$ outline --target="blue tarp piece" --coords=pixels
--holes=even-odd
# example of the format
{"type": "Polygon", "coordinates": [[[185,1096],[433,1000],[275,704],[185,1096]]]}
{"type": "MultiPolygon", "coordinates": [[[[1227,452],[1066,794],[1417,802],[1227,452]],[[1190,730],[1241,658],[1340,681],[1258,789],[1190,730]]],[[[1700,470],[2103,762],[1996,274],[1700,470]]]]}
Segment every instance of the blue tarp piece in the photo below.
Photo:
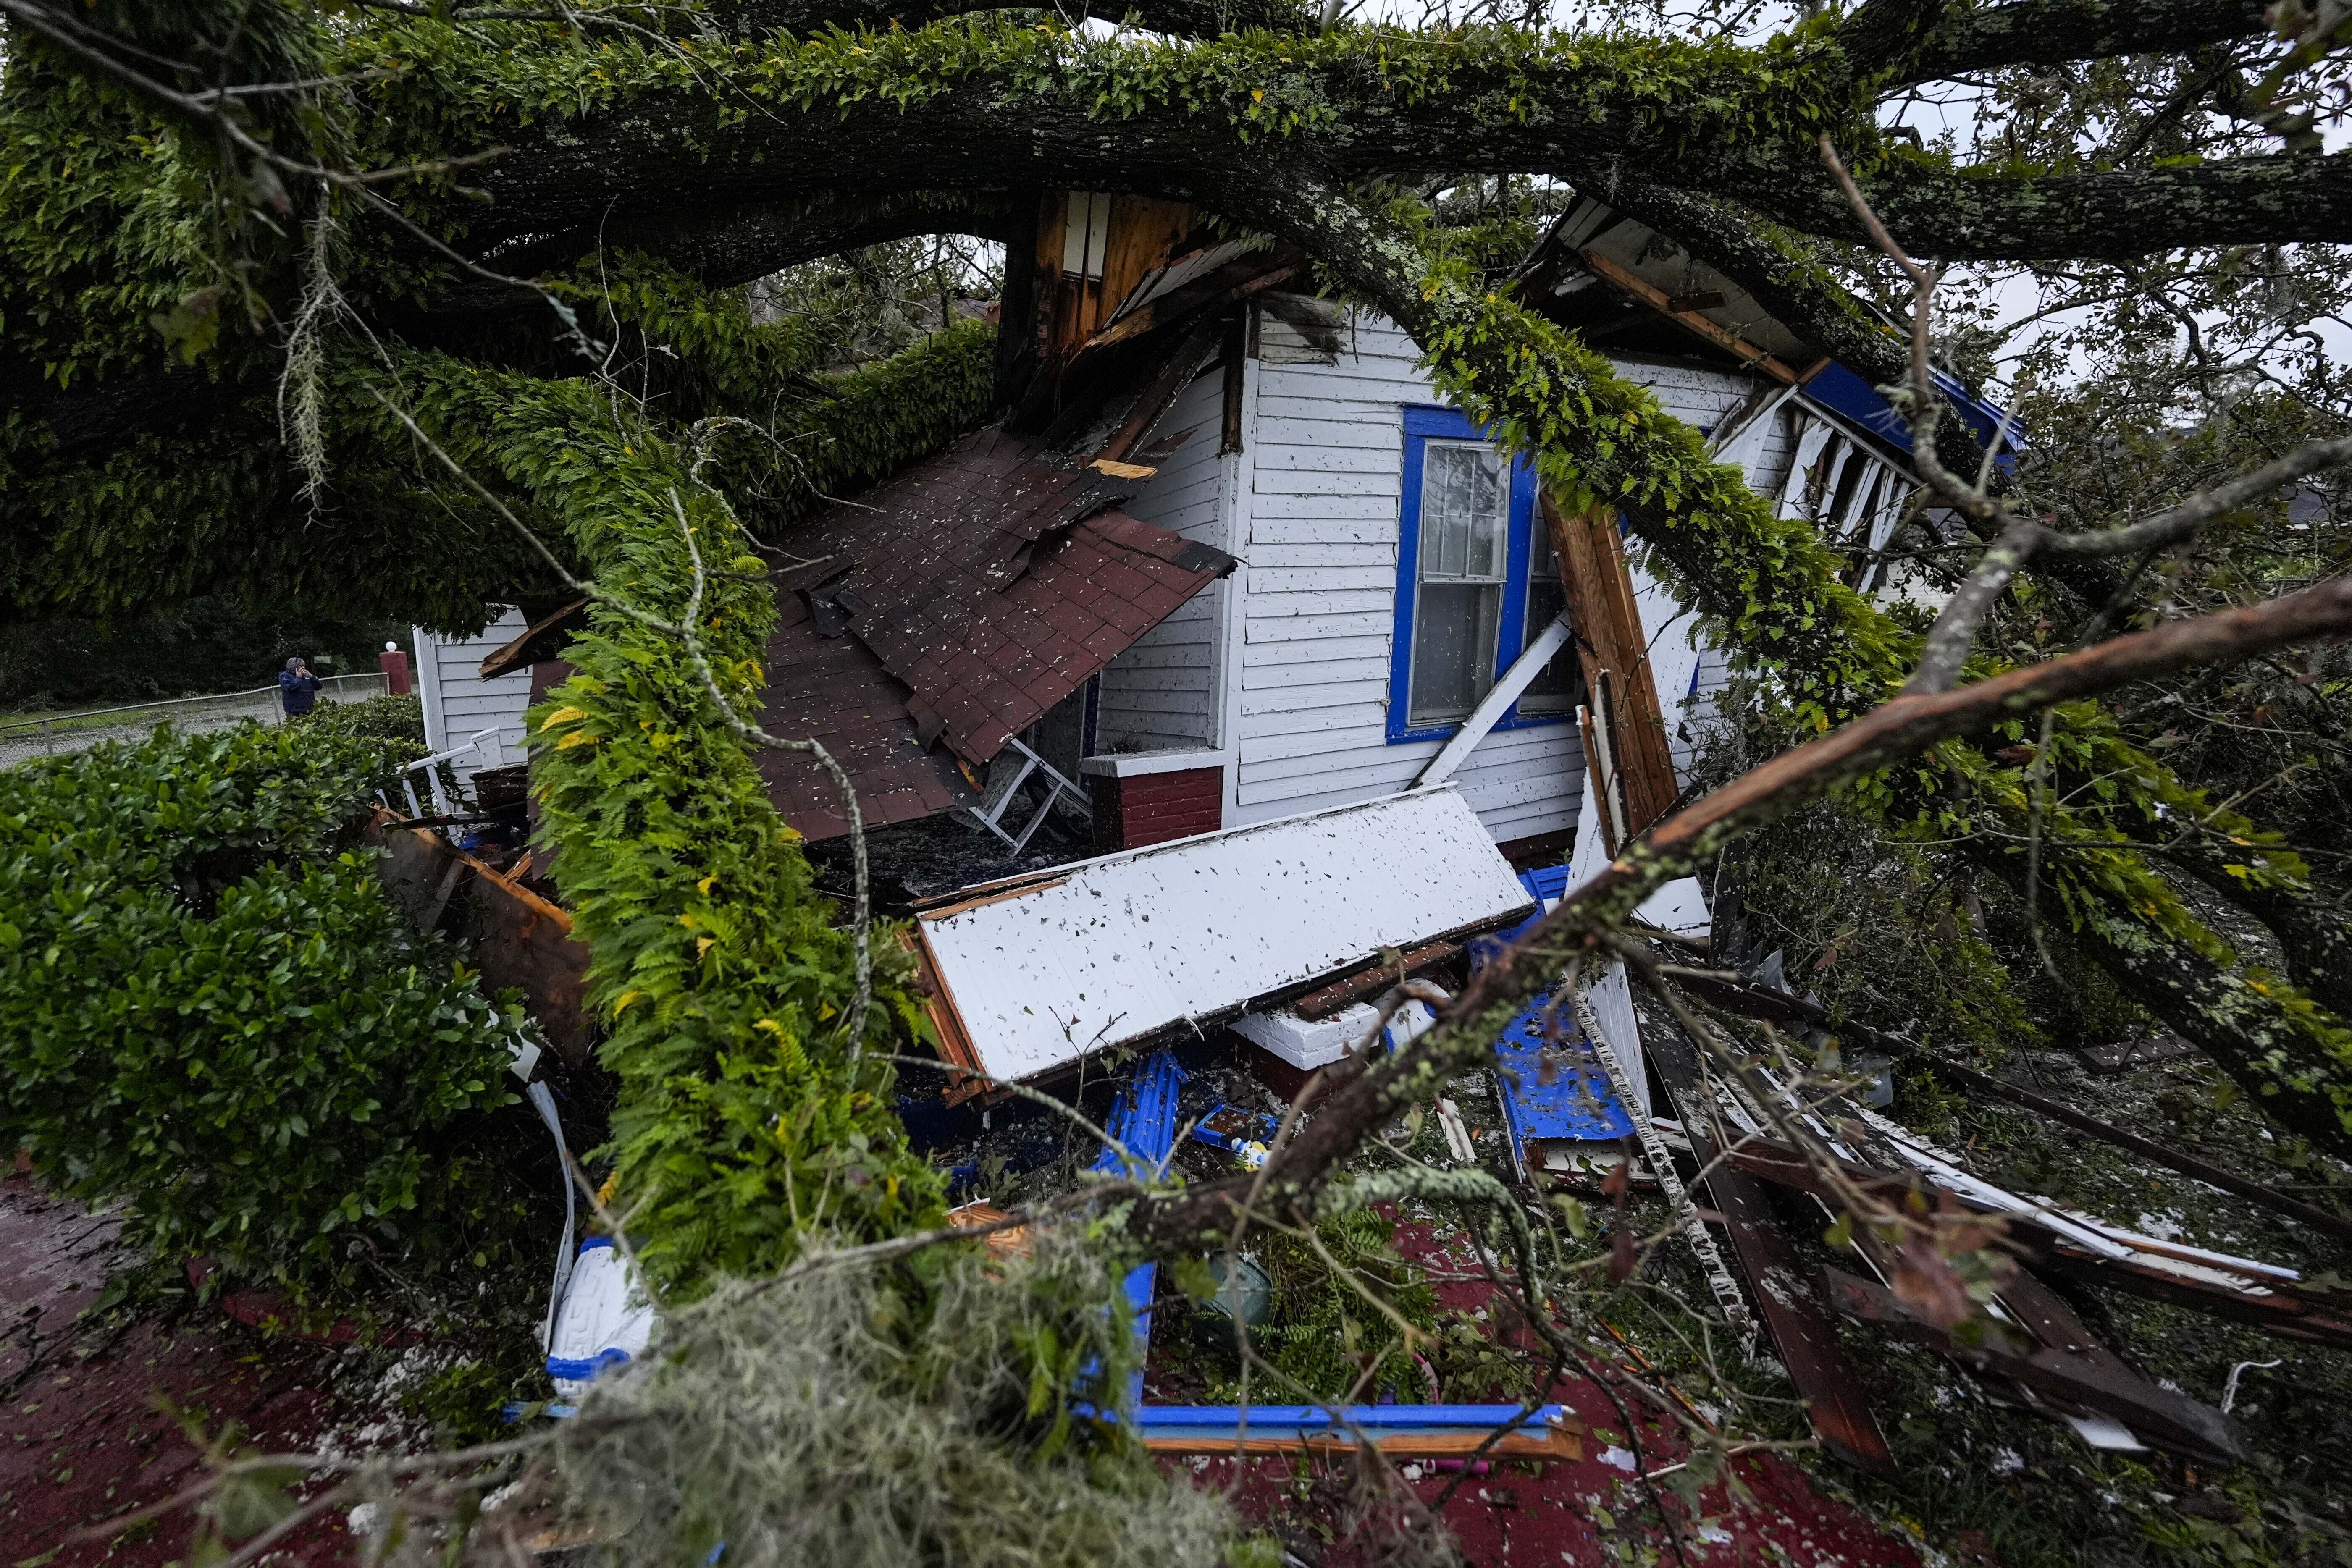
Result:
{"type": "Polygon", "coordinates": [[[1482,967],[1487,959],[1516,940],[1540,920],[1550,905],[1564,896],[1570,867],[1565,865],[1519,873],[1518,880],[1537,903],[1535,911],[1516,925],[1471,940],[1469,950],[1474,965],[1482,967]]]}
{"type": "MultiPolygon", "coordinates": [[[[1189,1077],[1170,1049],[1156,1051],[1119,1092],[1105,1129],[1143,1168],[1134,1172],[1139,1177],[1156,1175],[1164,1166],[1175,1143],[1180,1086],[1189,1077]]],[[[1146,1264],[1131,1271],[1122,1285],[1133,1312],[1139,1354],[1148,1355],[1150,1333],[1150,1311],[1156,1285],[1156,1264],[1146,1264]]],[[[1097,1174],[1120,1176],[1130,1168],[1116,1149],[1107,1145],[1090,1169],[1097,1174]]],[[[1132,1377],[1129,1405],[1140,1405],[1144,1375],[1139,1369],[1132,1377]]]]}
{"type": "MultiPolygon", "coordinates": [[[[1497,1040],[1496,1063],[1500,1099],[1516,1163],[1523,1175],[1531,1170],[1528,1146],[1530,1142],[1590,1141],[1612,1144],[1635,1133],[1633,1124],[1581,1030],[1564,1008],[1558,1020],[1560,1049],[1552,1057],[1549,1083],[1545,1082],[1543,1016],[1552,993],[1545,991],[1517,1016],[1497,1040]]],[[[1570,868],[1564,865],[1522,873],[1520,880],[1542,909],[1564,895],[1570,868]]],[[[1540,915],[1474,946],[1474,958],[1479,961],[1518,937],[1540,915]]]]}
{"type": "MultiPolygon", "coordinates": [[[[1804,396],[1858,424],[1907,455],[1911,450],[1911,438],[1906,422],[1867,380],[1841,363],[1832,363],[1803,385],[1804,396]]],[[[1999,406],[1971,394],[1963,383],[1939,370],[1931,375],[1948,405],[1970,429],[1980,444],[1990,447],[2002,430],[2006,414],[1999,406]]],[[[2009,425],[1998,465],[2004,474],[2015,471],[2013,449],[2022,444],[2013,423],[2009,425]]]]}

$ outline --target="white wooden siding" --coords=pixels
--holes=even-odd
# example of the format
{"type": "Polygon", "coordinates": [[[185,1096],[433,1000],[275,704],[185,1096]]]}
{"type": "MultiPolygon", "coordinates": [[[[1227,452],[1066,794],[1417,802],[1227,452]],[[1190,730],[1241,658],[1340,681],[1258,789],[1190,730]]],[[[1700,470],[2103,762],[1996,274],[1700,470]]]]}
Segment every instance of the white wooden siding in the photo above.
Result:
{"type": "MultiPolygon", "coordinates": [[[[1405,789],[1444,742],[1390,744],[1386,737],[1403,447],[1402,405],[1441,402],[1409,339],[1390,321],[1362,317],[1343,334],[1338,364],[1251,362],[1244,389],[1244,444],[1220,536],[1215,488],[1185,463],[1201,436],[1172,455],[1129,511],[1235,552],[1245,563],[1217,592],[1226,622],[1222,727],[1190,673],[1210,674],[1219,657],[1210,624],[1185,632],[1174,620],[1116,661],[1102,679],[1101,747],[1220,746],[1232,755],[1226,810],[1228,828],[1405,789]]],[[[1453,778],[1488,831],[1500,841],[1570,830],[1578,822],[1584,772],[1581,744],[1572,722],[1490,734],[1453,778]]],[[[1637,560],[1634,575],[1678,767],[1685,767],[1726,677],[1721,654],[1692,644],[1689,621],[1637,560]]],[[[1624,360],[1618,368],[1650,389],[1668,413],[1703,429],[1714,427],[1756,391],[1750,378],[1671,360],[1624,360]]],[[[1790,471],[1790,421],[1780,413],[1741,447],[1752,482],[1780,484],[1790,471]]],[[[1214,379],[1196,382],[1165,423],[1215,427],[1214,379]]]]}
{"type": "Polygon", "coordinates": [[[530,669],[486,682],[478,674],[481,660],[523,633],[528,624],[520,610],[505,606],[497,619],[475,638],[448,639],[419,628],[413,629],[415,673],[429,747],[436,752],[461,743],[481,729],[497,727],[501,746],[497,755],[470,754],[452,764],[462,780],[478,769],[522,760],[526,710],[530,702],[530,669]]]}
{"type": "MultiPolygon", "coordinates": [[[[1097,753],[1216,747],[1223,694],[1221,645],[1230,580],[1210,585],[1113,660],[1098,677],[1095,749],[1097,753]]],[[[1218,455],[1222,418],[1222,377],[1213,371],[1196,378],[1179,397],[1145,444],[1189,430],[1191,435],[1158,463],[1159,472],[1125,508],[1132,516],[1213,548],[1229,549],[1222,517],[1224,476],[1231,464],[1218,455]]]]}
{"type": "MultiPolygon", "coordinates": [[[[1394,324],[1374,318],[1353,322],[1336,365],[1257,363],[1243,464],[1250,569],[1238,673],[1233,822],[1247,822],[1395,792],[1411,785],[1443,740],[1391,745],[1386,739],[1403,439],[1401,405],[1442,402],[1418,366],[1418,351],[1394,324]]],[[[1572,827],[1583,758],[1571,725],[1491,735],[1454,776],[1465,799],[1497,841],[1572,827]]]]}

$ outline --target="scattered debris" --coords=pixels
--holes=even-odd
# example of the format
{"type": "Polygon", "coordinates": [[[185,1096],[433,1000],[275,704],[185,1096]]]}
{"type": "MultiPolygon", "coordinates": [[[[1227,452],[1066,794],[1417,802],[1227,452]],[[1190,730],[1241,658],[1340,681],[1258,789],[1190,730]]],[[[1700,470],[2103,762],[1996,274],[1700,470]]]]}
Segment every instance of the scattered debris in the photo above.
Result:
{"type": "Polygon", "coordinates": [[[2180,1059],[2194,1054],[2194,1047],[2176,1034],[2163,1033],[2104,1045],[2085,1047],[2075,1052],[2084,1065],[2099,1072],[2113,1074],[2136,1067],[2180,1059]]]}
{"type": "Polygon", "coordinates": [[[1221,1103],[1197,1123],[1192,1135],[1197,1141],[1231,1152],[1244,1169],[1257,1169],[1265,1164],[1278,1126],[1274,1118],[1265,1113],[1221,1103]]]}
{"type": "Polygon", "coordinates": [[[590,1237],[582,1241],[552,1327],[546,1365],[560,1396],[575,1399],[595,1377],[642,1354],[649,1343],[656,1322],[656,1312],[639,1283],[634,1265],[608,1237],[590,1237]]]}

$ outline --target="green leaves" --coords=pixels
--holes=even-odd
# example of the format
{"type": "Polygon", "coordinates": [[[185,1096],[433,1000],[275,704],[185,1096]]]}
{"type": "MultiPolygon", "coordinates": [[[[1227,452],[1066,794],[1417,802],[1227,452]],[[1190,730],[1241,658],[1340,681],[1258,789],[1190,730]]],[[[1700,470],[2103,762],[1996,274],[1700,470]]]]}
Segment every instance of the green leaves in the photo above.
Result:
{"type": "Polygon", "coordinates": [[[209,1253],[231,1274],[310,1293],[359,1267],[350,1242],[390,1259],[430,1246],[451,1176],[442,1140],[467,1116],[510,1102],[499,1076],[510,1028],[446,951],[416,936],[389,900],[372,854],[349,847],[370,788],[388,771],[383,745],[305,726],[242,727],[220,734],[111,747],[0,771],[0,1135],[28,1146],[45,1180],[81,1198],[130,1201],[129,1238],[167,1261],[209,1253]]]}
{"type": "Polygon", "coordinates": [[[150,322],[163,337],[168,350],[184,364],[192,364],[212,349],[217,339],[221,323],[221,307],[227,289],[226,285],[217,283],[189,292],[167,311],[150,316],[150,322]]]}

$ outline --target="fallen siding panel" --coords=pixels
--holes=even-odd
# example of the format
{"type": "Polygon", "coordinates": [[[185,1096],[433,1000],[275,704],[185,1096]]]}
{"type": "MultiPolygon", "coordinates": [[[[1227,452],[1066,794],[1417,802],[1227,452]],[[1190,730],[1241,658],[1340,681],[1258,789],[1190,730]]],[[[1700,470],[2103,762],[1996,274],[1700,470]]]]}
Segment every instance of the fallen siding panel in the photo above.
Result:
{"type": "Polygon", "coordinates": [[[1147,1040],[1173,1028],[1218,1019],[1309,987],[1381,952],[1506,924],[1529,907],[1528,897],[1460,793],[1450,788],[1363,802],[1100,858],[1024,882],[971,888],[917,918],[922,947],[973,1066],[999,1079],[1030,1078],[1074,1062],[1088,1052],[1147,1040]]]}

